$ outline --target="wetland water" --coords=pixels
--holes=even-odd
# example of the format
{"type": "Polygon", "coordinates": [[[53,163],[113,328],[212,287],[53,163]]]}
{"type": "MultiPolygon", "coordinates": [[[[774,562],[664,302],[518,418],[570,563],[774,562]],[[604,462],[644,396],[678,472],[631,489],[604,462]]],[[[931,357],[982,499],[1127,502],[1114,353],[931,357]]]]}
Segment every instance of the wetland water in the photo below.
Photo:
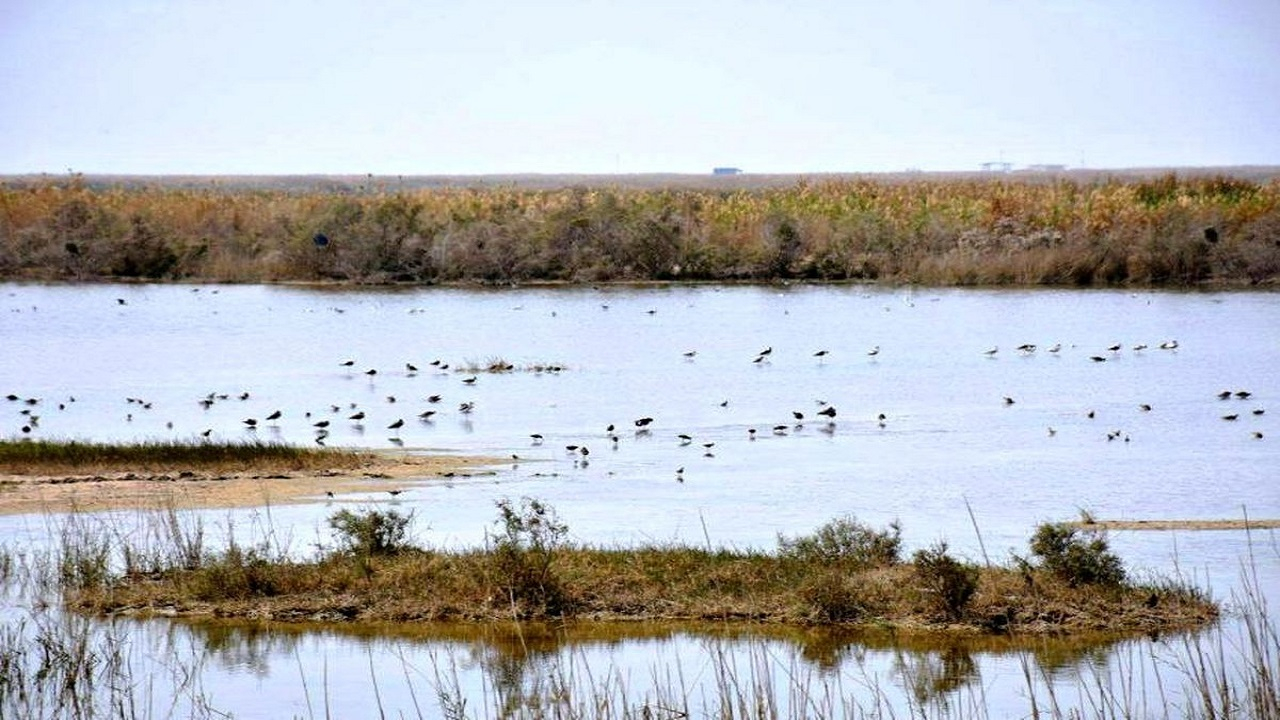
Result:
{"type": "MultiPolygon", "coordinates": [[[[340,290],[269,286],[63,286],[0,284],[0,393],[39,399],[34,437],[124,440],[210,436],[314,442],[313,421],[330,420],[328,444],[457,452],[512,459],[477,477],[427,478],[394,500],[377,491],[316,503],[205,513],[213,526],[269,527],[305,552],[334,508],[374,503],[415,511],[417,540],[446,547],[480,543],[495,516],[494,499],[531,495],[555,505],[575,541],[602,543],[671,542],[772,548],[778,533],[799,534],[847,512],[875,526],[901,519],[908,552],[944,537],[960,555],[982,558],[966,501],[994,561],[1022,551],[1037,522],[1075,518],[1082,508],[1103,519],[1280,517],[1280,293],[946,290],[854,286],[340,290]],[[457,371],[501,358],[517,371],[498,374],[457,371]],[[1252,392],[1249,398],[1218,399],[1223,390],[1252,392]],[[204,409],[199,401],[212,393],[229,396],[204,409]],[[526,371],[535,364],[564,366],[560,372],[526,371]],[[655,420],[641,433],[633,422],[644,416],[655,420]],[[565,446],[588,446],[586,461],[565,446]],[[815,413],[836,407],[834,423],[815,413]]],[[[414,715],[404,668],[430,675],[430,657],[455,659],[463,687],[491,695],[503,672],[525,683],[558,668],[615,668],[636,696],[678,665],[690,686],[711,682],[707,664],[718,654],[748,673],[776,663],[779,676],[809,673],[837,679],[848,696],[888,687],[900,710],[911,705],[911,677],[962,676],[981,699],[995,717],[1028,714],[1022,652],[925,650],[853,644],[831,653],[790,638],[731,639],[693,632],[551,644],[541,654],[488,640],[202,628],[157,621],[117,625],[140,648],[176,642],[205,658],[200,676],[213,706],[243,717],[307,716],[307,699],[321,715],[319,678],[327,667],[329,702],[371,708],[370,667],[378,668],[384,705],[414,715]]],[[[1226,596],[1251,545],[1245,533],[1119,533],[1111,541],[1133,572],[1182,573],[1226,596]]],[[[1127,656],[1174,652],[1174,642],[1135,639],[1048,663],[1052,678],[1114,672],[1127,656]]],[[[1272,534],[1252,535],[1263,591],[1280,598],[1280,570],[1272,534]]],[[[12,542],[48,534],[44,519],[0,517],[0,538],[12,542]]],[[[19,437],[25,419],[17,402],[0,405],[0,436],[19,437]]]]}

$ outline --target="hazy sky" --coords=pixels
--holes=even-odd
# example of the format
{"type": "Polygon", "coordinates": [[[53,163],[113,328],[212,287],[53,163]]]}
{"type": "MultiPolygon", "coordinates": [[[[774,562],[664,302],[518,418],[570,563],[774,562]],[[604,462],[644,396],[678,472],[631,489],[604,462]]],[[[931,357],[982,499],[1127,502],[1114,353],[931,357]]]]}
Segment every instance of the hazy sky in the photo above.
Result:
{"type": "Polygon", "coordinates": [[[1018,0],[966,2],[827,0],[556,1],[552,2],[297,0],[0,0],[0,172],[469,174],[520,172],[704,172],[722,164],[760,173],[975,169],[984,160],[1097,167],[1280,164],[1280,0],[1018,0]]]}

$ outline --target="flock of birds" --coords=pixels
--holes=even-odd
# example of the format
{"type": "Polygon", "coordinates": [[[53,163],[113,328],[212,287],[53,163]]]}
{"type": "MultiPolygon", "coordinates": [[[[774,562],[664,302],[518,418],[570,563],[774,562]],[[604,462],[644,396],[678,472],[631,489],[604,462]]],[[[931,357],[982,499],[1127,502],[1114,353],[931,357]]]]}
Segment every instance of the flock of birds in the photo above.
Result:
{"type": "MultiPolygon", "coordinates": [[[[401,436],[412,419],[427,427],[448,411],[443,392],[403,401],[395,395],[386,395],[383,407],[366,406],[355,402],[338,402],[296,413],[277,408],[260,415],[241,415],[240,423],[244,432],[254,434],[264,428],[279,431],[281,423],[300,418],[316,444],[323,446],[335,431],[344,427],[361,436],[369,424],[389,432],[388,443],[403,447],[401,436]],[[387,412],[387,408],[399,409],[412,404],[417,406],[405,412],[387,412]]],[[[376,379],[393,373],[409,379],[429,370],[441,376],[462,376],[458,382],[463,388],[476,386],[483,374],[515,372],[515,366],[502,360],[485,367],[454,367],[438,358],[421,366],[406,361],[401,370],[383,371],[373,367],[357,371],[355,359],[345,359],[337,364],[349,376],[358,372],[368,376],[371,388],[376,379]]],[[[817,411],[790,409],[790,417],[784,421],[746,427],[746,439],[754,440],[761,435],[784,436],[804,430],[807,422],[817,423],[821,432],[833,434],[839,413],[834,404],[819,399],[817,411]]],[[[39,409],[46,405],[41,399],[10,394],[5,399],[20,406],[20,436],[31,436],[41,427],[39,409]]],[[[210,392],[195,401],[206,412],[223,403],[246,402],[255,397],[248,391],[210,392]]],[[[670,440],[680,447],[698,445],[705,457],[715,457],[717,442],[713,439],[697,440],[691,433],[671,431],[670,440]]],[[[590,461],[591,450],[584,439],[564,444],[564,451],[576,467],[586,467],[590,461]]],[[[157,403],[140,397],[127,397],[124,421],[133,422],[136,414],[154,412],[157,403]]],[[[645,416],[629,421],[631,431],[636,439],[651,437],[657,427],[653,417],[645,416]]],[[[603,441],[616,450],[622,441],[622,432],[615,422],[604,426],[603,441]]],[[[1267,411],[1257,405],[1244,411],[1235,410],[1221,414],[1222,421],[1235,422],[1247,414],[1260,417],[1267,411]]],[[[1119,343],[1106,347],[1106,352],[1088,356],[1091,362],[1105,363],[1127,349],[1119,343]]],[[[1249,390],[1222,390],[1217,397],[1221,400],[1249,400],[1254,396],[1249,390]]],[[[769,345],[751,356],[750,362],[757,365],[770,363],[775,349],[769,345]]],[[[456,401],[456,414],[465,418],[477,410],[475,399],[456,401]]],[[[1035,343],[1024,343],[1013,349],[1025,357],[1042,351],[1035,343]]],[[[526,442],[530,447],[541,447],[548,439],[540,432],[530,432],[526,442]]],[[[1130,436],[1119,429],[1107,431],[1106,440],[1129,442],[1130,436]]],[[[818,349],[810,354],[817,363],[825,363],[832,354],[829,349],[818,349]]],[[[890,418],[884,412],[871,414],[877,427],[885,428],[890,418]]],[[[1178,341],[1168,340],[1155,346],[1160,351],[1177,351],[1178,341]]],[[[867,349],[864,354],[874,362],[883,353],[880,345],[867,349]]],[[[537,372],[558,373],[566,369],[562,365],[537,366],[537,372]]],[[[73,395],[56,404],[57,411],[64,411],[77,400],[73,395]]],[[[208,426],[198,433],[199,437],[210,440],[216,430],[208,426]]],[[[981,354],[994,359],[1002,350],[996,345],[981,354]]],[[[1064,349],[1059,343],[1042,350],[1055,356],[1064,349]]],[[[699,352],[692,349],[682,352],[685,361],[692,362],[699,352]]],[[[1137,354],[1149,348],[1147,344],[1140,343],[1127,348],[1137,354]]],[[[682,464],[675,472],[676,481],[684,482],[685,468],[682,464]]],[[[1013,396],[1003,396],[1003,404],[1010,407],[1018,402],[1013,396]]],[[[1143,403],[1136,408],[1145,414],[1153,411],[1151,404],[1143,403]]],[[[517,464],[527,459],[514,452],[510,459],[517,464]]],[[[1261,441],[1263,432],[1253,429],[1251,436],[1261,441]]],[[[1048,434],[1055,437],[1059,431],[1050,425],[1048,434]]],[[[1091,409],[1086,414],[1090,420],[1096,416],[1091,409]]],[[[174,426],[171,421],[164,424],[171,431],[174,426]]],[[[393,490],[392,498],[403,491],[393,490]]]]}

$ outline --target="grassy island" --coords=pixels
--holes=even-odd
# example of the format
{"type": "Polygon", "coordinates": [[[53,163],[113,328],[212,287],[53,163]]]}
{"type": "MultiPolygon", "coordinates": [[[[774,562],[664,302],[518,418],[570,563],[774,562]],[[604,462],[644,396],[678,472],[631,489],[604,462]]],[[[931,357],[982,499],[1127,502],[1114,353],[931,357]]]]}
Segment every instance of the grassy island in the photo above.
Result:
{"type": "Polygon", "coordinates": [[[953,557],[942,542],[902,559],[899,526],[873,530],[850,517],[835,519],[809,535],[779,538],[775,552],[666,546],[605,549],[566,544],[567,528],[546,504],[527,498],[518,503],[498,501],[499,518],[483,549],[456,551],[423,549],[406,541],[411,516],[392,510],[339,511],[328,518],[337,544],[310,561],[291,560],[263,547],[232,547],[211,553],[177,533],[179,553],[123,553],[130,560],[119,575],[90,567],[70,584],[69,604],[82,612],[240,617],[290,622],[343,621],[379,622],[585,620],[600,621],[705,620],[887,628],[902,631],[1020,634],[1159,631],[1203,625],[1217,617],[1218,609],[1204,594],[1178,583],[1132,583],[1101,533],[1059,524],[1042,525],[1031,540],[1031,555],[998,567],[979,566],[953,557]]]}

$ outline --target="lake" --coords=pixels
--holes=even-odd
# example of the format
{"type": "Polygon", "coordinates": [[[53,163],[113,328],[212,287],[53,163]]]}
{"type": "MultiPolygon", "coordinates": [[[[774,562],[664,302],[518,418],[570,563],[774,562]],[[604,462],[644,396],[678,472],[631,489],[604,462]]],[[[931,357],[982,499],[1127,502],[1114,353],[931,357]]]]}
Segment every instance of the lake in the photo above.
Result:
{"type": "MultiPolygon", "coordinates": [[[[1102,519],[1280,518],[1280,405],[1280,293],[935,289],[848,285],[409,289],[186,285],[81,286],[2,284],[0,290],[0,392],[39,402],[0,401],[0,436],[113,440],[256,437],[308,444],[316,441],[315,421],[330,420],[327,445],[460,453],[503,459],[471,477],[427,478],[395,499],[378,491],[303,504],[204,513],[214,527],[273,528],[306,552],[335,508],[375,503],[415,511],[418,542],[449,547],[478,544],[492,527],[497,498],[531,496],[552,503],[579,543],[669,542],[764,547],[848,513],[874,526],[900,519],[908,552],[942,538],[968,559],[1003,561],[1044,521],[1076,519],[1082,510],[1102,519]],[[473,372],[498,361],[515,366],[509,373],[473,372]]],[[[299,682],[323,664],[346,696],[372,692],[368,668],[400,663],[404,653],[469,656],[461,685],[481,689],[493,643],[321,630],[304,632],[220,631],[232,654],[256,652],[256,663],[209,663],[202,676],[213,706],[243,717],[308,716],[299,682]],[[265,688],[284,703],[262,712],[235,699],[265,688]]],[[[1135,573],[1182,574],[1225,596],[1238,585],[1240,563],[1253,549],[1266,596],[1280,598],[1280,562],[1270,533],[1121,533],[1111,543],[1135,573]]],[[[545,662],[628,669],[637,688],[660,668],[705,664],[726,646],[746,674],[765,657],[813,670],[802,643],[771,637],[729,642],[693,631],[659,639],[558,641],[545,662]]],[[[907,651],[856,645],[822,672],[891,678],[894,668],[940,665],[977,678],[987,706],[1025,709],[1024,651],[907,651]]],[[[140,646],[162,638],[194,648],[211,648],[208,630],[159,621],[121,624],[140,646]]],[[[48,535],[44,519],[0,517],[0,537],[12,543],[48,535]]],[[[1127,641],[1084,656],[1114,664],[1152,649],[1127,641]]],[[[399,690],[382,695],[389,708],[408,708],[402,669],[399,690]]]]}

